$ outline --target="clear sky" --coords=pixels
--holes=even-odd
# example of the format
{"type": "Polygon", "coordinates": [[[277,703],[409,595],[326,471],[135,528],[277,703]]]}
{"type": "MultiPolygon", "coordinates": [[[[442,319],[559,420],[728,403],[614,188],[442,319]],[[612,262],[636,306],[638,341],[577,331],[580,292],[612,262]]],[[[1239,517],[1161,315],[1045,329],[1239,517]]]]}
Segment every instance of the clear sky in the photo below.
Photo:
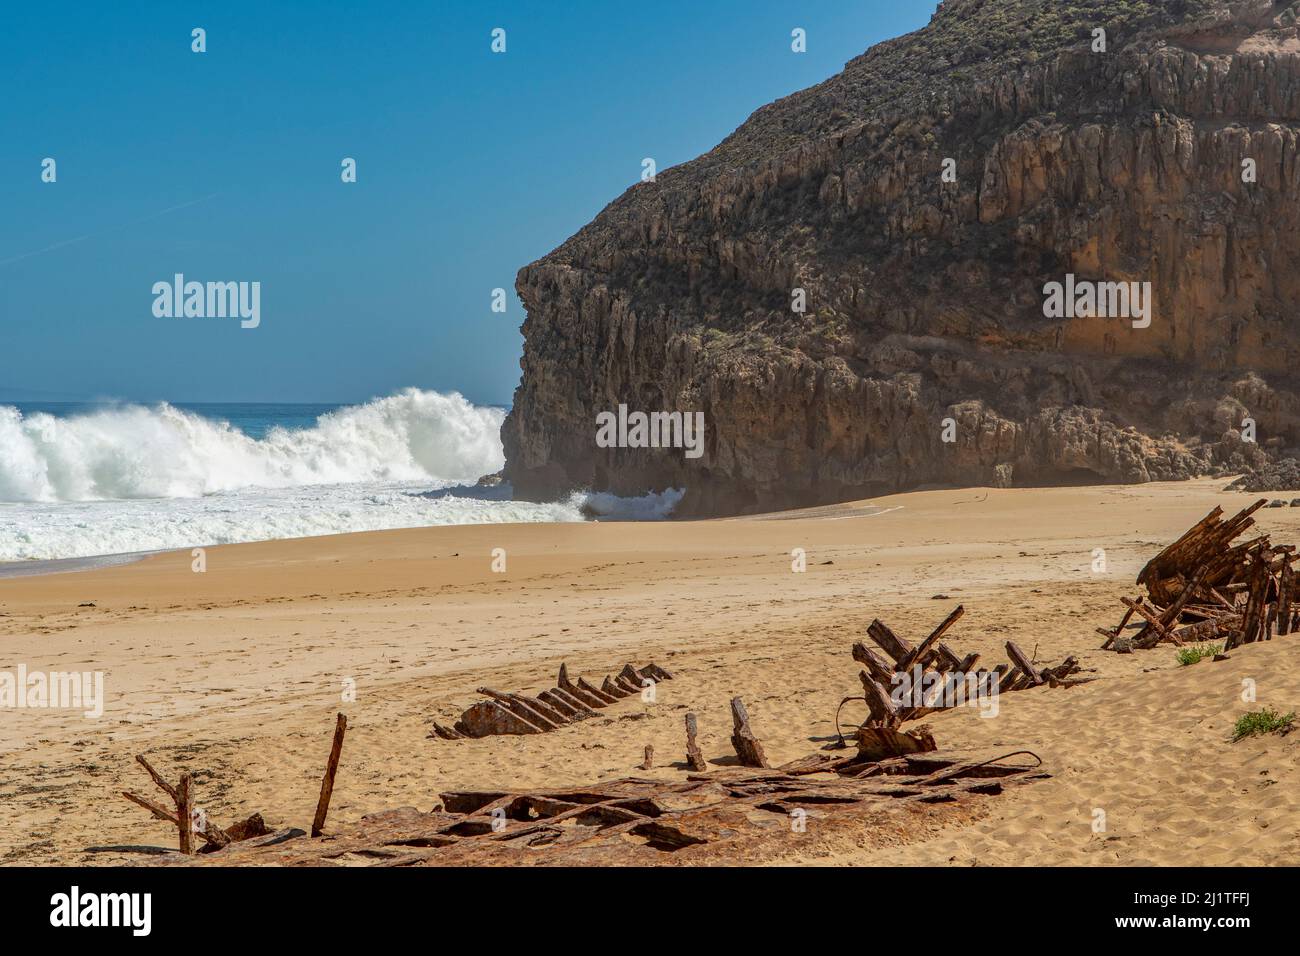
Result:
{"type": "Polygon", "coordinates": [[[512,289],[515,271],[561,243],[640,177],[642,158],[653,157],[661,170],[706,152],[766,102],[826,79],[871,44],[924,26],[936,0],[597,2],[185,2],[6,3],[0,53],[6,80],[0,112],[0,399],[117,398],[146,401],[360,401],[407,386],[460,391],[477,403],[508,404],[519,377],[522,311],[512,289]],[[188,279],[261,282],[261,326],[245,331],[236,320],[156,318],[151,287],[179,272],[188,279]],[[357,183],[340,182],[342,158],[357,160],[357,183]],[[490,311],[495,287],[509,290],[507,313],[490,311]],[[807,30],[807,53],[791,52],[791,29],[807,30]],[[506,29],[506,54],[491,53],[491,30],[506,29]],[[194,27],[207,30],[207,53],[190,51],[194,27]],[[57,162],[57,182],[40,181],[45,157],[57,162]]]}

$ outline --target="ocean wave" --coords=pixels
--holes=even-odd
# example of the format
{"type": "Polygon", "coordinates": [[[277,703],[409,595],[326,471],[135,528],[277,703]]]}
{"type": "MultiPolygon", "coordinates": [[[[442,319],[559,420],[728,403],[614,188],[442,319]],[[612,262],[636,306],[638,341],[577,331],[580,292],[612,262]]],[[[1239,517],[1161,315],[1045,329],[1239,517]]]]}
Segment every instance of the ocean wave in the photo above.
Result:
{"type": "Polygon", "coordinates": [[[505,413],[499,409],[474,406],[460,395],[408,389],[396,394],[322,415],[313,428],[294,430],[274,427],[261,439],[252,438],[231,425],[162,403],[154,406],[120,405],[64,418],[38,412],[25,416],[14,406],[0,406],[0,501],[49,503],[142,499],[191,498],[248,488],[285,488],[346,483],[427,481],[449,484],[471,481],[501,468],[504,459],[499,433],[505,413]]]}
{"type": "Polygon", "coordinates": [[[462,486],[503,466],[499,432],[504,412],[470,405],[462,396],[409,389],[394,395],[323,414],[312,427],[292,430],[276,426],[257,440],[226,423],[165,404],[115,406],[65,418],[0,406],[0,561],[57,560],[345,533],[443,525],[601,520],[659,520],[669,516],[684,492],[674,489],[632,498],[578,491],[561,501],[546,503],[514,501],[505,494],[462,486]]]}
{"type": "Polygon", "coordinates": [[[568,501],[570,505],[581,512],[597,518],[608,517],[616,520],[639,521],[663,520],[669,517],[685,493],[685,489],[668,489],[662,492],[652,493],[637,497],[620,497],[604,492],[575,492],[568,501]]]}

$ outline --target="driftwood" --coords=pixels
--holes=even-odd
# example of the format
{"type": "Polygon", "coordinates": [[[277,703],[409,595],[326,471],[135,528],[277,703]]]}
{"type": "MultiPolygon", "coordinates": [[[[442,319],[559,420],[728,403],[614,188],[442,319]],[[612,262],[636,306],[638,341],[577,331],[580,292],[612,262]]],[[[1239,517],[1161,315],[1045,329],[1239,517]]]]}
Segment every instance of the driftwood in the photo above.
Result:
{"type": "Polygon", "coordinates": [[[769,767],[762,745],[750,728],[748,716],[741,697],[734,697],[730,703],[734,727],[731,741],[742,765],[757,768],[765,768],[769,767]]]}
{"type": "Polygon", "coordinates": [[[640,668],[628,663],[616,674],[606,676],[599,687],[579,676],[575,683],[570,677],[566,664],[561,663],[555,687],[540,692],[534,697],[518,693],[503,692],[487,687],[478,687],[477,692],[485,698],[469,706],[451,728],[434,721],[428,737],[451,741],[500,735],[527,735],[548,733],[568,724],[593,716],[605,707],[641,694],[644,688],[673,677],[668,671],[652,662],[640,668]]]}
{"type": "Polygon", "coordinates": [[[347,717],[342,713],[338,713],[336,721],[336,726],[325,772],[322,781],[320,793],[311,831],[312,837],[319,837],[323,832],[332,795],[347,724],[347,717]]]}

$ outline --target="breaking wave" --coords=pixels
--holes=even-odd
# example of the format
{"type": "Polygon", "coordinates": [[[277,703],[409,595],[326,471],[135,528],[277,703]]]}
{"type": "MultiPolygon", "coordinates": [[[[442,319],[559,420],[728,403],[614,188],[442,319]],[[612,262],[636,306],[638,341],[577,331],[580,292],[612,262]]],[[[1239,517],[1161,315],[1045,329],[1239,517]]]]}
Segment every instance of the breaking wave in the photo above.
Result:
{"type": "Polygon", "coordinates": [[[474,406],[460,395],[408,389],[398,394],[323,414],[312,428],[296,430],[275,427],[258,440],[229,425],[164,403],[155,406],[119,405],[62,419],[42,412],[25,416],[14,406],[0,406],[0,502],[69,502],[196,497],[247,488],[276,488],[381,481],[467,482],[500,469],[504,461],[499,432],[505,413],[499,409],[474,406]]]}
{"type": "Polygon", "coordinates": [[[459,395],[409,389],[395,395],[331,411],[306,428],[274,427],[256,439],[228,423],[165,404],[112,406],[63,418],[0,405],[0,561],[54,560],[407,527],[508,522],[577,522],[585,520],[655,520],[667,517],[683,495],[677,489],[630,499],[584,491],[550,503],[522,502],[460,486],[503,467],[500,432],[504,411],[473,405],[459,395]]]}

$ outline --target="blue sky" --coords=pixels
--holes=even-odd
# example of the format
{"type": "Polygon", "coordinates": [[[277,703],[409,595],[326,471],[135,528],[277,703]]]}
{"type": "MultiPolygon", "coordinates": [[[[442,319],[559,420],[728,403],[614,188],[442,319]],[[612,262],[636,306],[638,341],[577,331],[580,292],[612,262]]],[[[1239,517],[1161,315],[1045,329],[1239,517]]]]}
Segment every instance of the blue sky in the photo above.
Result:
{"type": "Polygon", "coordinates": [[[821,81],[875,42],[924,26],[935,0],[832,2],[495,3],[169,2],[8,4],[0,51],[8,81],[0,111],[0,399],[116,398],[145,401],[359,401],[407,386],[460,391],[477,403],[507,404],[519,377],[521,307],[512,290],[516,270],[560,244],[636,180],[647,155],[663,169],[709,150],[766,102],[821,81]],[[155,318],[151,286],[179,272],[188,279],[261,281],[261,326],[247,331],[231,320],[155,318]],[[340,182],[342,157],[357,159],[358,183],[340,182]],[[508,312],[491,312],[491,290],[509,290],[508,312]],[[790,31],[807,30],[808,53],[791,53],[790,31]],[[505,55],[489,51],[494,27],[508,31],[505,55]],[[207,53],[190,51],[192,28],[207,30],[207,53]],[[43,158],[57,160],[57,183],[40,182],[43,158]]]}

